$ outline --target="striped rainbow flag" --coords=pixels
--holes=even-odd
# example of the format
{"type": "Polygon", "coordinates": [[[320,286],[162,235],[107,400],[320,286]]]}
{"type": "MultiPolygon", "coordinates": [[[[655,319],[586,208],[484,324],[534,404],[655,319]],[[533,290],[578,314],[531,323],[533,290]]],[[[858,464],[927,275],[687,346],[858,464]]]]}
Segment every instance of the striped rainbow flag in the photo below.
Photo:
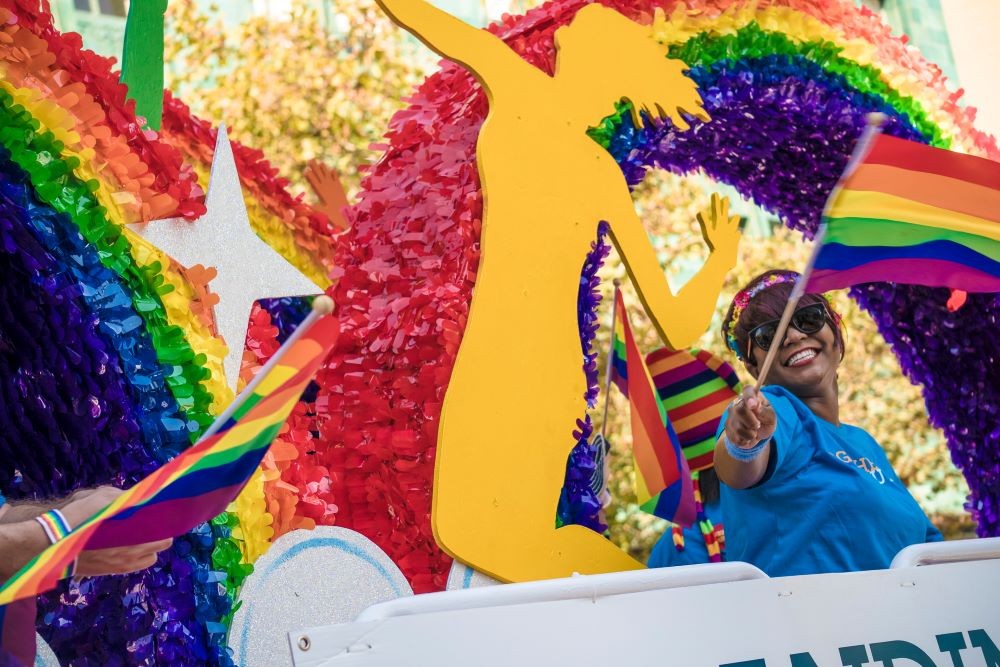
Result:
{"type": "Polygon", "coordinates": [[[861,283],[885,281],[943,287],[970,292],[1000,292],[1000,163],[888,136],[878,133],[856,167],[848,170],[824,213],[825,237],[805,290],[820,292],[861,283]]]}
{"type": "Polygon", "coordinates": [[[651,377],[633,336],[620,291],[616,290],[616,309],[613,356],[621,349],[624,364],[612,364],[612,378],[619,387],[624,386],[630,405],[630,415],[638,501],[642,509],[657,516],[685,526],[691,526],[696,517],[693,488],[690,473],[679,442],[665,410],[655,394],[651,377]]]}
{"type": "Polygon", "coordinates": [[[741,393],[742,387],[735,371],[728,363],[704,350],[672,350],[661,348],[649,354],[646,359],[659,399],[675,429],[690,470],[695,473],[713,466],[717,427],[728,405],[741,393]]]}
{"type": "MultiPolygon", "coordinates": [[[[660,401],[675,429],[692,475],[697,521],[710,562],[721,562],[723,558],[722,548],[724,535],[722,523],[713,524],[705,512],[700,490],[700,471],[713,467],[717,430],[722,415],[732,400],[738,396],[742,388],[736,372],[728,363],[704,350],[672,350],[661,348],[647,355],[647,363],[660,401]]],[[[675,524],[671,529],[675,549],[685,549],[685,536],[675,524]]]]}
{"type": "Polygon", "coordinates": [[[123,493],[110,504],[32,560],[0,588],[0,606],[33,597],[50,589],[65,576],[71,563],[82,550],[139,544],[180,535],[224,511],[254,473],[271,443],[335,342],[339,331],[338,320],[315,309],[232,405],[197,443],[123,493]]]}

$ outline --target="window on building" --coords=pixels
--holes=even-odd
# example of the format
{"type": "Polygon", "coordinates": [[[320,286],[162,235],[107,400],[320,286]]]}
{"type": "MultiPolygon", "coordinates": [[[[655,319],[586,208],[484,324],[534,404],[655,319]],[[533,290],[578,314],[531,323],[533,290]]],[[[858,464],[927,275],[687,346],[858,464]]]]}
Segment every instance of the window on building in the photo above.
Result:
{"type": "Polygon", "coordinates": [[[127,17],[127,0],[74,0],[74,6],[78,11],[108,16],[127,17]]]}
{"type": "Polygon", "coordinates": [[[99,13],[107,15],[119,16],[123,17],[126,16],[126,9],[125,0],[99,0],[99,13]]]}

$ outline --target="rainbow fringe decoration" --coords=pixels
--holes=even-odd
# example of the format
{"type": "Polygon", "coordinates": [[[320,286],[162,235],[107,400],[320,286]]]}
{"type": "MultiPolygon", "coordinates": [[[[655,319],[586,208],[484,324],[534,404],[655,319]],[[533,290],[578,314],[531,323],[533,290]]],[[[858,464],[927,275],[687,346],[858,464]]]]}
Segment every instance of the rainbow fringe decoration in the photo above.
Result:
{"type": "Polygon", "coordinates": [[[268,448],[336,341],[339,330],[338,320],[314,310],[240,397],[212,426],[199,442],[142,480],[102,510],[32,560],[0,589],[0,605],[34,597],[52,588],[64,577],[69,566],[83,550],[140,544],[179,535],[223,512],[255,472],[268,448]]]}
{"type": "MultiPolygon", "coordinates": [[[[0,410],[0,477],[10,496],[63,495],[78,487],[100,484],[131,485],[189,447],[234,398],[221,373],[225,346],[213,329],[209,272],[203,267],[182,267],[126,227],[128,223],[180,216],[193,220],[204,212],[203,197],[215,144],[215,129],[168,94],[161,132],[144,129],[112,60],[83,49],[79,35],[58,32],[46,2],[11,0],[0,5],[0,187],[3,204],[4,287],[0,303],[32,305],[0,314],[0,328],[24,329],[26,344],[15,353],[35,368],[34,377],[63,377],[74,381],[26,387],[23,401],[7,400],[0,410]],[[73,433],[72,447],[66,447],[59,433],[73,433]],[[11,481],[17,469],[26,473],[17,487],[11,481]]],[[[226,514],[180,538],[153,568],[128,578],[92,581],[69,602],[55,591],[40,601],[39,629],[64,663],[111,660],[100,651],[127,653],[134,662],[231,665],[224,637],[239,585],[252,569],[252,559],[270,546],[272,519],[260,484],[251,484],[226,514]]],[[[328,285],[336,236],[324,214],[287,190],[288,184],[258,151],[233,143],[250,221],[258,235],[314,280],[328,285]]],[[[275,479],[286,499],[308,494],[303,485],[275,479]]],[[[249,338],[249,350],[274,352],[276,340],[249,338]]],[[[9,397],[16,375],[0,368],[0,393],[9,397]]]]}
{"type": "Polygon", "coordinates": [[[965,155],[878,133],[855,169],[846,172],[824,215],[825,235],[806,289],[815,293],[857,284],[882,281],[950,288],[970,292],[1000,292],[1000,163],[970,155],[965,155]]]}
{"type": "MultiPolygon", "coordinates": [[[[700,487],[700,472],[693,472],[692,477],[698,521],[698,525],[710,562],[724,562],[724,529],[722,523],[715,524],[705,515],[700,487]]],[[[677,551],[683,551],[686,545],[683,530],[678,524],[671,524],[672,543],[677,551]]]]}
{"type": "MultiPolygon", "coordinates": [[[[700,472],[713,466],[717,429],[723,413],[731,401],[743,390],[735,371],[728,363],[704,350],[672,350],[661,348],[649,354],[646,359],[661,404],[677,432],[677,436],[692,474],[697,522],[711,562],[722,562],[724,538],[722,524],[714,525],[705,513],[700,487],[700,472]]],[[[684,536],[679,526],[672,526],[672,537],[675,548],[679,551],[685,549],[684,536]]]]}
{"type": "Polygon", "coordinates": [[[613,345],[613,356],[620,350],[624,351],[625,366],[612,362],[612,379],[629,399],[638,502],[643,510],[682,525],[691,526],[696,517],[694,496],[689,470],[676,434],[661,403],[656,397],[649,372],[634,339],[620,291],[616,287],[615,300],[615,323],[613,345]]]}

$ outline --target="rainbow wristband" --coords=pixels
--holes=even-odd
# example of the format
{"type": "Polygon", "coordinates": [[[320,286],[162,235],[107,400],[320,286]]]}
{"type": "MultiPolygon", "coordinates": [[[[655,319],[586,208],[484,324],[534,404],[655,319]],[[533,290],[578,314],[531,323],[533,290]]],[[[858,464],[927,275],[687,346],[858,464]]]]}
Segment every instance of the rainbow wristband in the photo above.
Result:
{"type": "Polygon", "coordinates": [[[724,440],[728,454],[735,460],[743,462],[747,462],[755,460],[765,450],[771,439],[770,437],[760,441],[753,448],[741,448],[735,445],[729,440],[728,436],[724,434],[724,440]]]}
{"type": "MultiPolygon", "coordinates": [[[[52,509],[34,518],[40,524],[51,544],[54,544],[68,535],[72,530],[71,526],[59,509],[52,509]]],[[[64,578],[68,578],[74,575],[77,562],[75,558],[67,567],[64,578]]]]}
{"type": "Polygon", "coordinates": [[[72,529],[65,517],[57,508],[46,512],[35,518],[35,519],[42,527],[52,545],[70,533],[72,529]]]}

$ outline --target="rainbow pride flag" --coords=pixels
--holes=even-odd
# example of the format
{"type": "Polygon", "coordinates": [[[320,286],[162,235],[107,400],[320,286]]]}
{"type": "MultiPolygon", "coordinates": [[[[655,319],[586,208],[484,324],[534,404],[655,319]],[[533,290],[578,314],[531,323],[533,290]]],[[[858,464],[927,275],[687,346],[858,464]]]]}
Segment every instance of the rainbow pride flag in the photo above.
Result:
{"type": "Polygon", "coordinates": [[[728,406],[742,391],[742,386],[734,369],[726,362],[705,350],[672,350],[661,348],[647,355],[646,360],[659,400],[675,430],[690,470],[696,472],[713,467],[716,440],[716,431],[722,415],[728,406]]]}
{"type": "MultiPolygon", "coordinates": [[[[249,386],[197,443],[123,493],[110,504],[32,560],[0,588],[0,606],[33,597],[50,589],[65,576],[71,564],[82,550],[139,544],[179,535],[223,512],[238,494],[257,468],[271,443],[336,341],[339,330],[338,320],[314,309],[249,386]]],[[[6,629],[0,637],[7,639],[6,629]]]]}
{"type": "Polygon", "coordinates": [[[825,235],[805,290],[816,293],[861,283],[885,281],[943,287],[969,292],[1000,292],[1000,164],[983,158],[956,153],[878,133],[856,167],[847,172],[824,212],[825,235]]]}
{"type": "Polygon", "coordinates": [[[614,338],[612,348],[613,356],[621,350],[624,364],[617,364],[612,360],[612,379],[629,399],[638,502],[644,511],[685,526],[691,526],[696,517],[693,488],[690,473],[676,434],[661,403],[654,392],[652,379],[633,336],[620,291],[616,289],[614,338]]]}

